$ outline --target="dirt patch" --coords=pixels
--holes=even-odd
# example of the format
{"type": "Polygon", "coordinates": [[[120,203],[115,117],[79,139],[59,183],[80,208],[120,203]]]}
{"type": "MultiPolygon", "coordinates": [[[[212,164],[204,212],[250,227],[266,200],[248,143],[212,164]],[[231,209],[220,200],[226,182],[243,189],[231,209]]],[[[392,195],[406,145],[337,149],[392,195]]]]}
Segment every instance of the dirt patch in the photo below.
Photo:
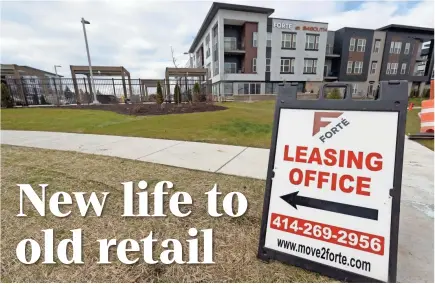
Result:
{"type": "Polygon", "coordinates": [[[87,105],[67,106],[63,106],[60,108],[77,109],[83,109],[102,110],[111,111],[122,114],[141,116],[155,115],[176,114],[186,113],[203,112],[216,111],[228,109],[226,107],[222,106],[215,105],[210,103],[196,103],[192,104],[184,103],[179,105],[173,104],[164,104],[163,107],[157,104],[152,104],[117,104],[87,105]]]}

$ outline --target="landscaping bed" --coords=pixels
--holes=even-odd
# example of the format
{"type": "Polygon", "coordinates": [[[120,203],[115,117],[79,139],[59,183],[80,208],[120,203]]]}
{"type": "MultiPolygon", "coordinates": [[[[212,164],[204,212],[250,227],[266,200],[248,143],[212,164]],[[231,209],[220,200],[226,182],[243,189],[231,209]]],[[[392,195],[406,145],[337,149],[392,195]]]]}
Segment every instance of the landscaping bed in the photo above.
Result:
{"type": "Polygon", "coordinates": [[[63,106],[59,108],[78,109],[101,110],[112,111],[121,114],[133,115],[142,116],[154,115],[177,114],[183,113],[206,112],[222,110],[228,109],[226,107],[212,104],[210,103],[195,103],[191,104],[187,103],[178,104],[167,104],[159,105],[155,103],[142,104],[136,103],[138,104],[112,104],[90,105],[85,105],[63,106]]]}

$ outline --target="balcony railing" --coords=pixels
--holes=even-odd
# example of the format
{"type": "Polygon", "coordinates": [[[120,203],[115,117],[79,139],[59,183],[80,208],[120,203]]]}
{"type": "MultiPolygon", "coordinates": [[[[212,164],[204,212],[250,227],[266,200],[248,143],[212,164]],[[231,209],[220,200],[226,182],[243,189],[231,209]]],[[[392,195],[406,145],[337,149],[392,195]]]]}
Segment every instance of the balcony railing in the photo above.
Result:
{"type": "Polygon", "coordinates": [[[240,42],[237,41],[237,38],[233,37],[225,37],[224,40],[224,51],[235,51],[242,50],[242,48],[240,42]]]}
{"type": "Polygon", "coordinates": [[[334,53],[333,46],[331,45],[326,45],[326,55],[338,57],[341,56],[337,53],[334,53]]]}

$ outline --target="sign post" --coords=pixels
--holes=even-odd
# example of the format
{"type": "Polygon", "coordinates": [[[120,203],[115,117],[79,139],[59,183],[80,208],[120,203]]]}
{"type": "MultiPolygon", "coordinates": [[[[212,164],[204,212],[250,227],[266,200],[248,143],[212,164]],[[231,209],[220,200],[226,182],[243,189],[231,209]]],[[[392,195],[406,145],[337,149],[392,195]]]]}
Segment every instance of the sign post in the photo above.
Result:
{"type": "Polygon", "coordinates": [[[263,211],[258,257],[264,261],[277,260],[342,280],[357,282],[396,282],[400,203],[405,129],[408,97],[406,81],[381,82],[378,100],[353,100],[350,94],[350,86],[338,83],[327,84],[321,89],[319,100],[296,100],[297,86],[290,84],[280,85],[276,105],[263,211]],[[324,87],[346,88],[344,98],[340,100],[325,99],[324,87]]]}

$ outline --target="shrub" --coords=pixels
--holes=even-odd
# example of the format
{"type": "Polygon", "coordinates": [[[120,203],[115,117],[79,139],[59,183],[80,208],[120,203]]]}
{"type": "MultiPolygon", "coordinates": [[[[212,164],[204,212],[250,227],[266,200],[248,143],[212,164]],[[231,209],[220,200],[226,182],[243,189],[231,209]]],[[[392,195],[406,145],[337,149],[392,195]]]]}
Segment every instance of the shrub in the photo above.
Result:
{"type": "Polygon", "coordinates": [[[194,97],[194,101],[201,101],[200,94],[201,90],[200,92],[200,87],[198,82],[197,81],[194,85],[193,89],[194,97]]]}
{"type": "Polygon", "coordinates": [[[181,93],[179,85],[177,84],[174,89],[174,100],[175,104],[177,104],[181,103],[181,93]]]}
{"type": "Polygon", "coordinates": [[[48,104],[45,99],[44,95],[41,95],[40,100],[40,104],[43,105],[47,105],[48,104]]]}
{"type": "Polygon", "coordinates": [[[430,89],[425,89],[423,92],[422,97],[427,99],[428,98],[430,97],[430,89]]]}
{"type": "Polygon", "coordinates": [[[162,89],[160,82],[161,81],[158,81],[157,86],[157,91],[156,100],[157,104],[161,105],[163,102],[164,101],[162,89]]]}
{"type": "Polygon", "coordinates": [[[332,91],[327,94],[327,99],[342,99],[340,92],[337,88],[334,88],[332,91]]]}
{"type": "Polygon", "coordinates": [[[418,97],[418,89],[412,89],[409,96],[410,98],[414,98],[418,97]]]}
{"type": "Polygon", "coordinates": [[[3,83],[1,83],[1,107],[10,108],[12,108],[14,104],[13,101],[12,97],[9,91],[9,89],[7,85],[3,83]]]}

